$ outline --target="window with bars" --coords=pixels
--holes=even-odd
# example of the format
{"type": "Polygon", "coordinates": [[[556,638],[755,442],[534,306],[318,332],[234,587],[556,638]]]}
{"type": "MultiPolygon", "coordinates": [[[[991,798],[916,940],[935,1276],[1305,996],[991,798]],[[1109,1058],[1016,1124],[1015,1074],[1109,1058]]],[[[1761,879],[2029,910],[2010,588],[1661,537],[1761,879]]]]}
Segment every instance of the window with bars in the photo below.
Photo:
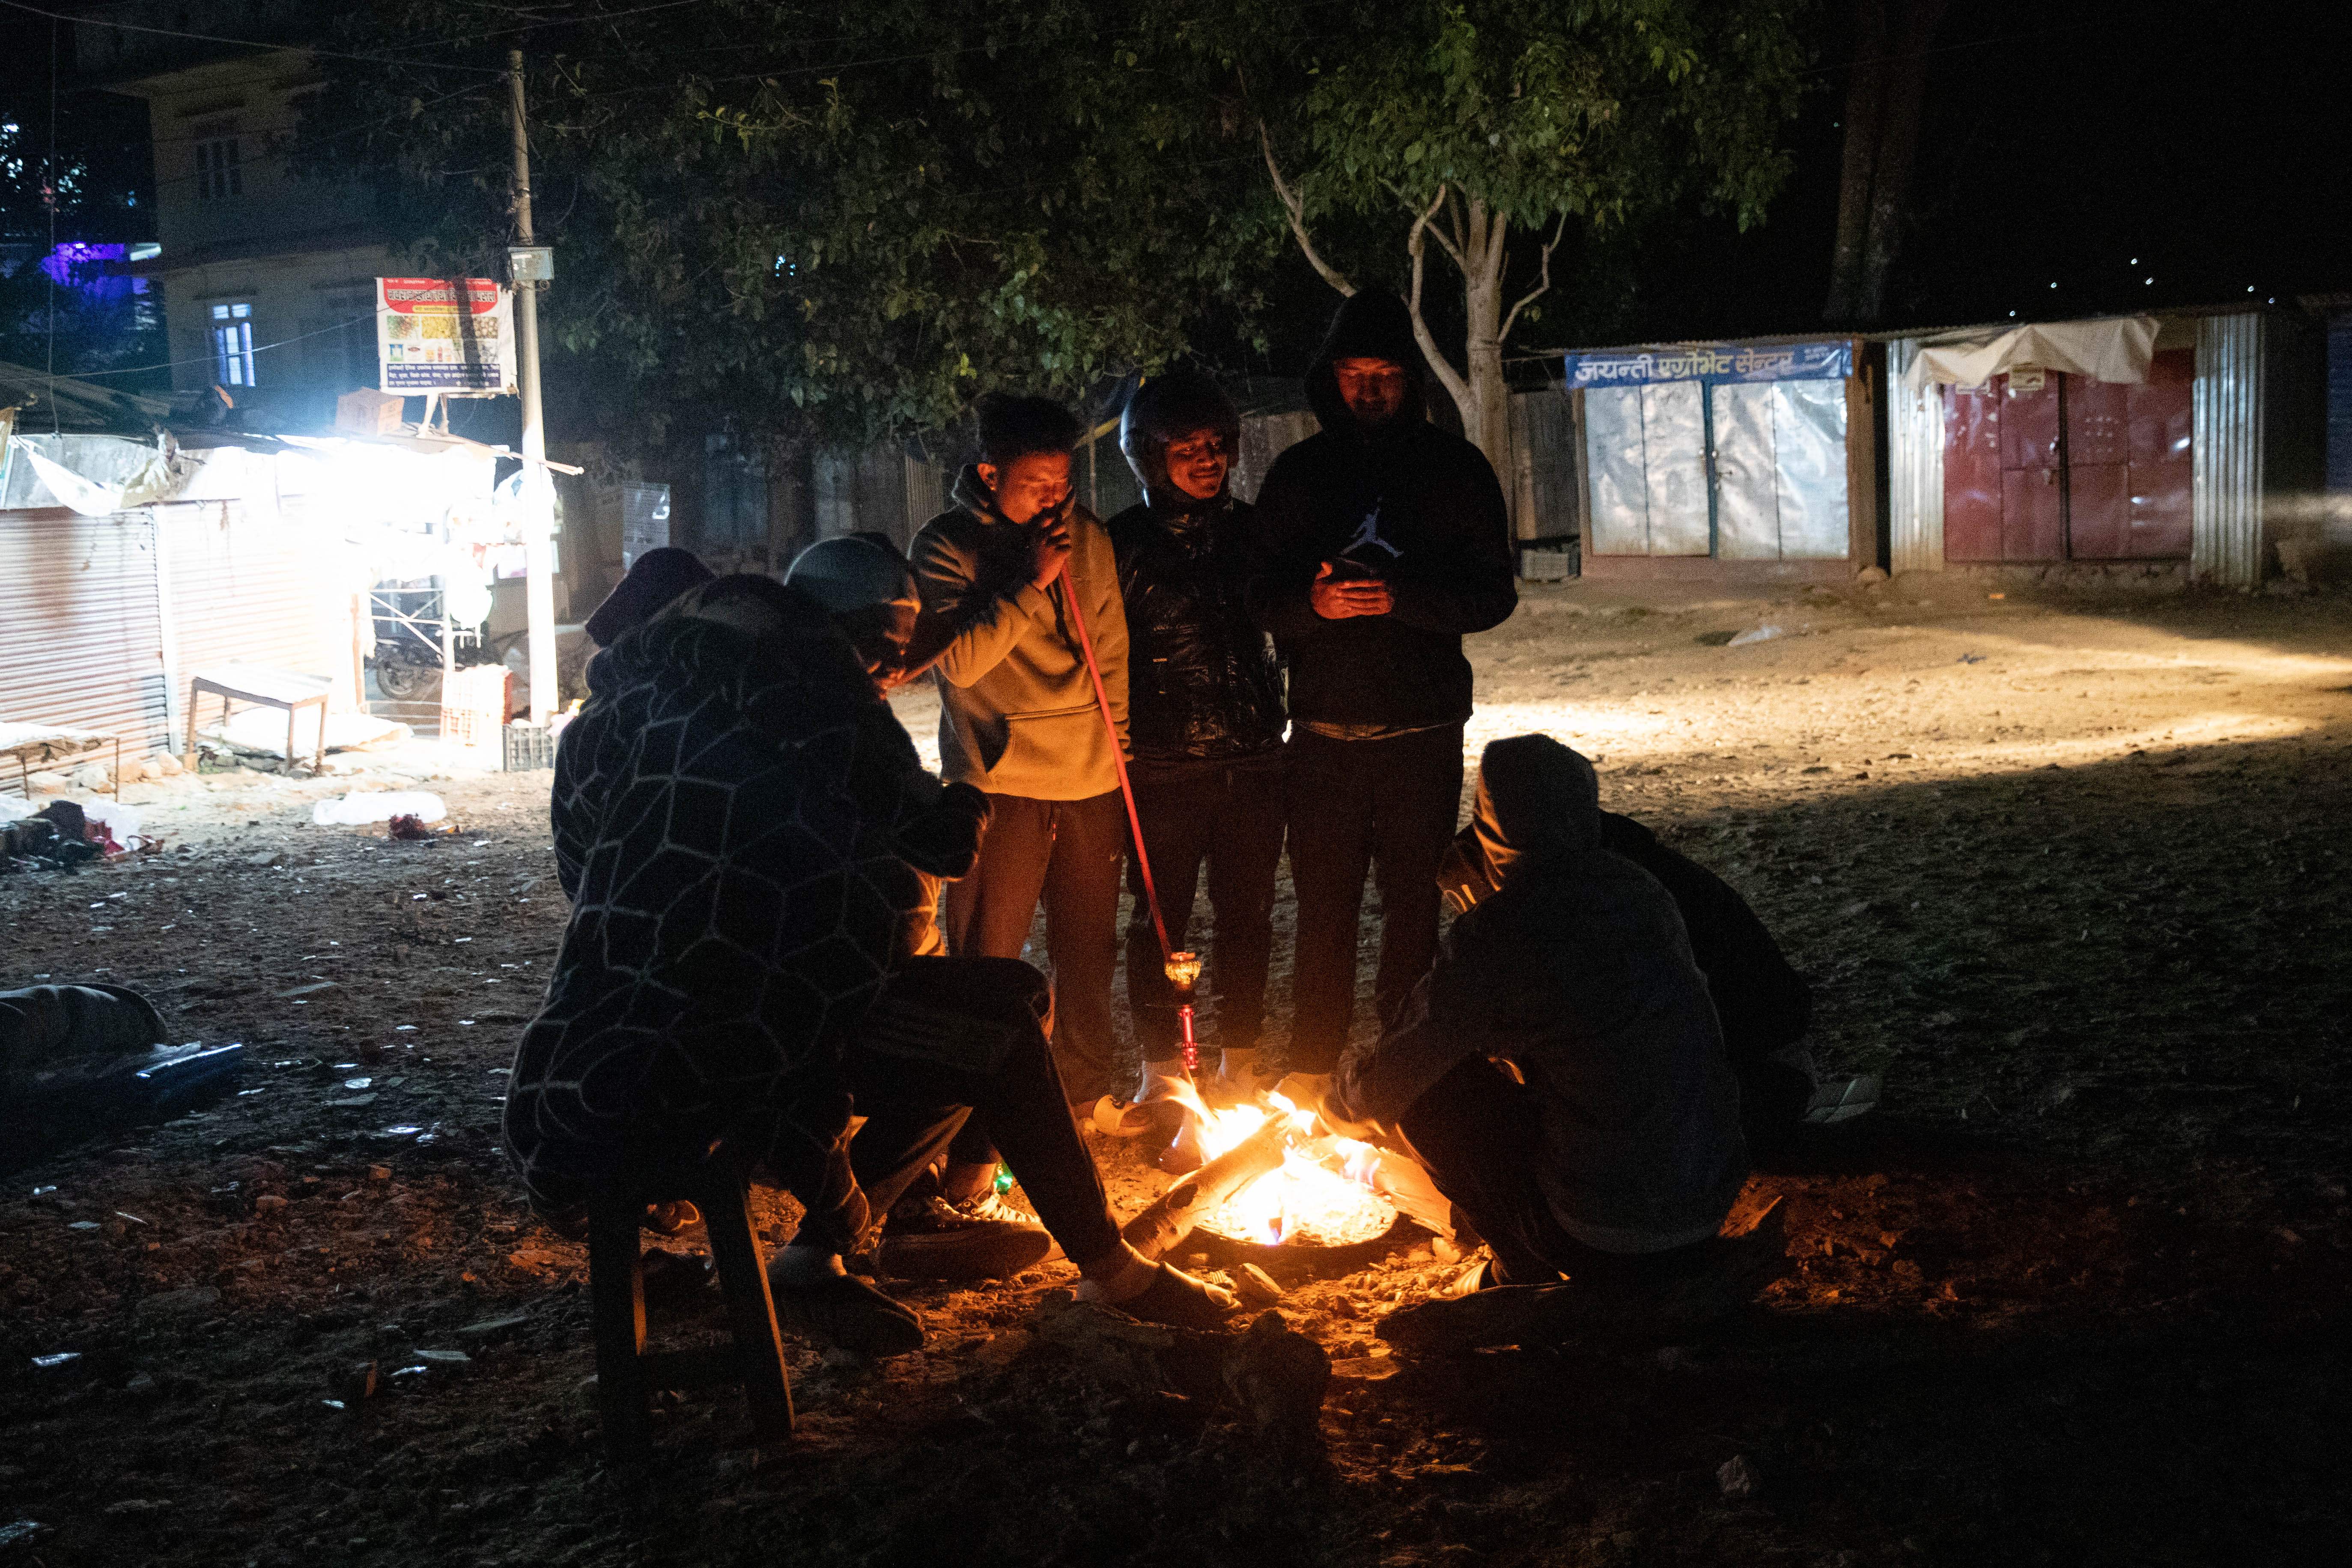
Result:
{"type": "Polygon", "coordinates": [[[254,350],[250,304],[246,302],[215,303],[210,308],[216,384],[226,387],[250,387],[256,384],[254,350]]]}
{"type": "Polygon", "coordinates": [[[208,201],[226,199],[243,195],[238,138],[230,136],[203,140],[195,143],[197,199],[208,201]]]}

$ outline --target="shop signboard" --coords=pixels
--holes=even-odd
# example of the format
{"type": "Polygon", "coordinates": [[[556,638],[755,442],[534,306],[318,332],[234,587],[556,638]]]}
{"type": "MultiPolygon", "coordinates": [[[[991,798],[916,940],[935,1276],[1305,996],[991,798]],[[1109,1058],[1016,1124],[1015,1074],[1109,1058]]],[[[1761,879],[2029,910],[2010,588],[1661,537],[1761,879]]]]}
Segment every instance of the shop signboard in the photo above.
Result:
{"type": "Polygon", "coordinates": [[[376,318],[381,390],[398,395],[512,392],[515,383],[511,291],[492,279],[377,279],[376,318]]]}

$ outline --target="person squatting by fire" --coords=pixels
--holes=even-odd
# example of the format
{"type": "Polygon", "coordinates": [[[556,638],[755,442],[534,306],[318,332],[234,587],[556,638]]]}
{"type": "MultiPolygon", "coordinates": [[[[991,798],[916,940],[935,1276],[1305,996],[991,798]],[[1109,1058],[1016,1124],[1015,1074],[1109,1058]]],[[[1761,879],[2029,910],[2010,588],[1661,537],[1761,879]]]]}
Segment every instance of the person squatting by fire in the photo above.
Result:
{"type": "MultiPolygon", "coordinates": [[[[1120,425],[1144,498],[1104,527],[1071,494],[1075,416],[1044,397],[984,398],[977,457],[905,561],[877,534],[825,540],[796,559],[786,579],[709,576],[675,551],[647,555],[598,614],[588,702],[560,742],[552,812],[558,867],[573,910],[544,1005],[520,1045],[506,1113],[506,1144],[540,1213],[562,1226],[635,1163],[716,1149],[795,1195],[806,1216],[771,1266],[780,1310],[820,1340],[884,1354],[921,1344],[919,1320],[845,1262],[869,1253],[886,1276],[1002,1277],[1063,1250],[1089,1296],[1155,1321],[1211,1324],[1234,1299],[1122,1240],[1080,1130],[1138,1136],[1177,1103],[1219,1135],[1198,1157],[1250,1158],[1292,1183],[1370,1182],[1384,1158],[1461,1238],[1492,1246],[1488,1282],[1645,1280],[1716,1232],[1750,1163],[1800,1121],[1815,1087],[1801,1047],[1810,994],[1737,893],[1629,820],[1600,812],[1591,765],[1554,740],[1526,735],[1486,749],[1472,826],[1454,837],[1471,684],[1460,637],[1507,617],[1516,601],[1500,488],[1478,449],[1425,422],[1409,322],[1395,300],[1359,294],[1343,305],[1309,382],[1325,429],[1276,461],[1255,510],[1229,490],[1240,418],[1207,374],[1182,368],[1143,384],[1120,425]],[[1300,904],[1285,1095],[1262,1058],[1276,878],[1286,839],[1300,904]],[[1181,1061],[1176,987],[1205,871],[1218,1058],[1197,1093],[1181,1061]],[[1368,871],[1382,892],[1378,1037],[1347,1051],[1359,908],[1368,871]],[[1127,934],[1128,1002],[1146,1067],[1132,1093],[1114,1079],[1111,994],[1121,858],[1137,906],[1127,934]],[[925,773],[884,694],[925,673],[940,689],[942,781],[925,773]],[[1020,957],[1042,899],[1053,983],[1020,957]],[[1036,1218],[997,1197],[999,1162],[1016,1178],[1036,1218]],[[1438,951],[1440,883],[1459,916],[1438,951]]],[[[1279,1237],[1287,1223],[1263,1189],[1231,1235],[1279,1237]]]]}

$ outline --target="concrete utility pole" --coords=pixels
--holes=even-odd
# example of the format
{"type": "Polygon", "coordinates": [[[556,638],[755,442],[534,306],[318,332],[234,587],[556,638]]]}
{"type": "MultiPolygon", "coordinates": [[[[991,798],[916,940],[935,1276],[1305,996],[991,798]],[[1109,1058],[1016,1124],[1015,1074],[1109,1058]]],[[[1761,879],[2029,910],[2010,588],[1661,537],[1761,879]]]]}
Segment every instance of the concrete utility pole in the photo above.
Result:
{"type": "MultiPolygon", "coordinates": [[[[526,603],[531,723],[545,726],[557,708],[557,659],[553,603],[552,485],[545,461],[538,342],[537,283],[519,280],[514,284],[518,345],[518,383],[521,405],[521,474],[526,538],[526,603]]],[[[529,247],[534,241],[521,51],[509,52],[514,165],[514,204],[519,244],[529,247]]]]}

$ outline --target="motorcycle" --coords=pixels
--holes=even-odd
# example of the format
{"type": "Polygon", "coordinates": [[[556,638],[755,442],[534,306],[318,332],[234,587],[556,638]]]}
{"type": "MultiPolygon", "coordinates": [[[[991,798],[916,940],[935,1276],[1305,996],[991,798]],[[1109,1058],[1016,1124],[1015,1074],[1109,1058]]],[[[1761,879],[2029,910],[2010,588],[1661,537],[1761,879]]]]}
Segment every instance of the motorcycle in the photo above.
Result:
{"type": "MultiPolygon", "coordinates": [[[[443,594],[436,579],[423,587],[395,583],[378,584],[371,592],[376,650],[368,663],[384,697],[394,701],[425,701],[436,697],[443,670],[443,594]]],[[[457,668],[490,664],[512,665],[527,658],[527,631],[519,630],[487,637],[483,625],[450,627],[451,655],[457,668]]]]}

